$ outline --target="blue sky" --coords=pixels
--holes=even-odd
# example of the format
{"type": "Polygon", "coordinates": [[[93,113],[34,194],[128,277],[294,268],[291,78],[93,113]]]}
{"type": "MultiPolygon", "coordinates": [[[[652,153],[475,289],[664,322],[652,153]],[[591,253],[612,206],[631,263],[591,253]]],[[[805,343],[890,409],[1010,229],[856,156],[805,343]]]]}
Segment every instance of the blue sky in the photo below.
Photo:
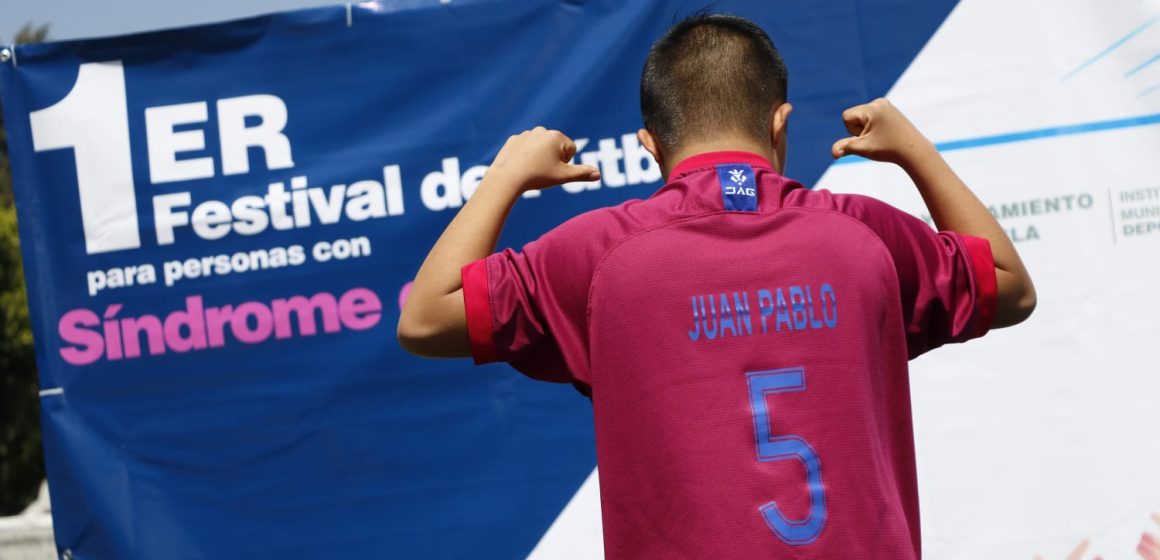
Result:
{"type": "Polygon", "coordinates": [[[21,26],[30,21],[37,24],[50,23],[50,40],[59,40],[114,35],[233,19],[274,12],[332,4],[346,3],[328,0],[190,0],[176,1],[154,0],[0,0],[0,43],[10,43],[21,26]]]}

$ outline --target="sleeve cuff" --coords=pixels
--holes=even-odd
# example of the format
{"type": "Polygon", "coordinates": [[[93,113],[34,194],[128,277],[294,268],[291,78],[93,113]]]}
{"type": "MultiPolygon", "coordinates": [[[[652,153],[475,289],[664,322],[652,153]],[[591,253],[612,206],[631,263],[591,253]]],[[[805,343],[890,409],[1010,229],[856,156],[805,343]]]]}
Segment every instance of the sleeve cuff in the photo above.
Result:
{"type": "Polygon", "coordinates": [[[493,338],[493,321],[490,303],[486,258],[471,263],[462,268],[461,272],[467,327],[473,359],[477,365],[499,361],[493,338]]]}
{"type": "Polygon", "coordinates": [[[997,282],[995,265],[989,241],[983,238],[960,235],[967,250],[975,278],[977,309],[978,313],[975,330],[971,338],[977,338],[987,333],[993,325],[997,307],[997,282]]]}

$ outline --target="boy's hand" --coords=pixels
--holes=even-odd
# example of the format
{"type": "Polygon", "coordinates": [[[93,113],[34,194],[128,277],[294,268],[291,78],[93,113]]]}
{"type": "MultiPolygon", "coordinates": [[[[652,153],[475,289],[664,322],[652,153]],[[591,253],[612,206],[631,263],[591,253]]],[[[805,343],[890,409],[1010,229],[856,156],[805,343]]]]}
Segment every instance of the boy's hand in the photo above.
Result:
{"type": "Polygon", "coordinates": [[[832,152],[835,159],[848,155],[855,155],[878,161],[894,163],[904,167],[933,151],[934,147],[900,111],[885,99],[878,99],[870,103],[854,107],[845,111],[842,116],[847,129],[853,136],[839,140],[833,145],[832,152]]]}
{"type": "Polygon", "coordinates": [[[576,151],[576,143],[560,132],[539,127],[509,138],[498,154],[475,192],[456,214],[421,266],[401,312],[397,333],[400,344],[412,354],[434,357],[467,357],[471,354],[461,270],[468,264],[488,256],[494,250],[504,222],[515,201],[523,192],[579,180],[597,180],[601,175],[595,167],[569,163],[576,151]]]}
{"type": "Polygon", "coordinates": [[[840,140],[833,145],[832,151],[835,159],[846,155],[857,155],[873,160],[898,164],[910,177],[924,201],[937,229],[983,238],[989,242],[994,262],[998,295],[993,327],[1000,328],[1020,323],[1030,316],[1037,302],[1034,286],[1010,238],[986,206],[970,191],[937,150],[898,109],[885,99],[879,99],[867,104],[851,108],[842,115],[847,128],[853,136],[840,140]]]}
{"type": "Polygon", "coordinates": [[[595,167],[570,163],[576,152],[576,144],[560,131],[538,127],[510,137],[497,155],[488,172],[497,183],[516,190],[515,195],[530,190],[541,189],[573,181],[590,181],[599,179],[600,173],[595,167]]]}

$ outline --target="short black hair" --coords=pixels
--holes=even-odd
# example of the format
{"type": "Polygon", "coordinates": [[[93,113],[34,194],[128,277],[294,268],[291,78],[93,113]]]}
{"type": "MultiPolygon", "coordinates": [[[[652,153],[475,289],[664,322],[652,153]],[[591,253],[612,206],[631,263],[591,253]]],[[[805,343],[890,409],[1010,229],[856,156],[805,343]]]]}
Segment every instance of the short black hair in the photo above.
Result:
{"type": "Polygon", "coordinates": [[[767,138],[773,110],[787,99],[788,72],[781,56],[768,34],[751,20],[726,14],[700,13],[676,23],[652,46],[645,63],[641,80],[641,110],[645,127],[655,135],[666,150],[675,150],[688,141],[713,137],[725,133],[741,133],[758,139],[767,138]]]}

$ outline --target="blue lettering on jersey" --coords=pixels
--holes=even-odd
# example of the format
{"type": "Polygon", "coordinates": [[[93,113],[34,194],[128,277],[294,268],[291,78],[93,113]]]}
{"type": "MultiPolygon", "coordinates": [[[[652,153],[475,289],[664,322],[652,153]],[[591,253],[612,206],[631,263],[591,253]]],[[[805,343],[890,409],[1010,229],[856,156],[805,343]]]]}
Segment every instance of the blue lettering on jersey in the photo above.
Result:
{"type": "MultiPolygon", "coordinates": [[[[761,329],[762,333],[768,333],[768,317],[773,314],[774,308],[772,293],[767,289],[762,289],[757,291],[759,308],[761,313],[761,329]]],[[[694,322],[697,318],[694,310],[694,322]]]]}
{"type": "Polygon", "coordinates": [[[717,166],[718,176],[722,191],[724,209],[728,211],[756,212],[758,207],[757,193],[754,170],[750,165],[740,164],[724,164],[717,166]]]}
{"type": "Polygon", "coordinates": [[[727,326],[730,331],[732,331],[732,336],[737,336],[737,330],[732,315],[730,311],[729,300],[726,294],[721,294],[720,299],[721,316],[720,327],[720,334],[721,338],[725,338],[727,326]]]}
{"type": "Polygon", "coordinates": [[[786,325],[788,330],[793,330],[793,323],[790,321],[788,307],[784,293],[782,289],[778,288],[776,291],[777,299],[777,316],[776,331],[781,332],[783,323],[786,325]]]}
{"type": "Polygon", "coordinates": [[[821,296],[823,307],[823,312],[824,322],[826,327],[832,329],[837,326],[837,305],[836,296],[833,287],[829,284],[823,284],[821,287],[821,296]]]}
{"type": "Polygon", "coordinates": [[[753,335],[752,318],[749,306],[749,298],[747,292],[739,293],[734,291],[733,295],[734,301],[734,307],[737,317],[737,328],[740,335],[743,327],[745,335],[753,335]]]}
{"type": "Polygon", "coordinates": [[[806,306],[806,302],[803,290],[800,286],[791,286],[789,289],[790,297],[790,301],[792,305],[793,325],[793,330],[802,330],[806,328],[808,324],[806,306]]]}
{"type": "MultiPolygon", "coordinates": [[[[838,323],[836,292],[830,283],[821,283],[820,286],[807,284],[754,290],[761,327],[760,333],[828,330],[837,329],[838,323]]],[[[687,332],[688,339],[693,342],[752,336],[754,332],[753,323],[753,310],[750,306],[750,291],[735,291],[730,294],[725,293],[691,296],[692,326],[687,332]]]]}

